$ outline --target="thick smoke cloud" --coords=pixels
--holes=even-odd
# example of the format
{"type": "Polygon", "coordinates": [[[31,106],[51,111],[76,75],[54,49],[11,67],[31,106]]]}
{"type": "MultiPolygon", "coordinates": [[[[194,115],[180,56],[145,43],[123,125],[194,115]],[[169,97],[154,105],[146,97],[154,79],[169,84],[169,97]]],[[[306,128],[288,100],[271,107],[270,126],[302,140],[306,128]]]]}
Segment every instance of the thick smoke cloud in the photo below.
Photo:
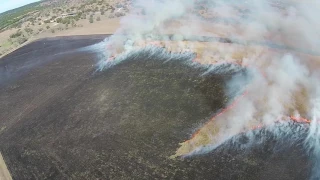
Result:
{"type": "MultiPolygon", "coordinates": [[[[227,62],[238,63],[252,70],[252,79],[245,89],[242,96],[232,90],[248,80],[236,77],[228,83],[228,94],[232,97],[236,96],[241,97],[231,109],[210,121],[207,125],[201,128],[189,141],[182,143],[175,156],[181,156],[210,151],[234,135],[253,128],[253,127],[268,126],[284,121],[290,121],[290,116],[307,118],[311,120],[308,137],[305,142],[306,148],[315,158],[315,168],[320,167],[320,129],[318,121],[320,114],[320,101],[319,76],[317,72],[320,51],[318,50],[320,37],[319,4],[316,0],[305,1],[289,0],[276,1],[270,0],[248,0],[244,1],[228,0],[138,0],[133,2],[131,12],[121,20],[121,26],[117,32],[108,39],[107,54],[108,60],[101,62],[102,68],[115,57],[122,58],[127,54],[149,45],[164,46],[168,51],[183,52],[194,52],[198,55],[196,61],[203,63],[216,63],[227,62]],[[232,43],[221,43],[214,39],[204,41],[203,36],[226,38],[232,43]]],[[[314,173],[314,178],[320,175],[314,173]]],[[[281,127],[282,133],[286,129],[281,127]]]]}

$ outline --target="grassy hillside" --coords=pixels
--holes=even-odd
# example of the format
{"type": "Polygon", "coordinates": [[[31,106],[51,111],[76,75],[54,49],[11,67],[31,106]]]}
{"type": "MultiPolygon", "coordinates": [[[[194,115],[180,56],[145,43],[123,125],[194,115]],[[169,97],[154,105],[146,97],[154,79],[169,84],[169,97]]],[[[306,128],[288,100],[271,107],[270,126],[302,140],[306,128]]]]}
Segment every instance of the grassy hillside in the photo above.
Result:
{"type": "Polygon", "coordinates": [[[17,27],[24,19],[28,17],[28,15],[36,12],[42,9],[44,7],[40,5],[42,3],[40,2],[34,2],[36,3],[32,3],[19,8],[14,9],[0,14],[0,31],[2,31],[7,28],[17,27]]]}
{"type": "Polygon", "coordinates": [[[41,0],[40,2],[34,3],[12,10],[0,14],[0,56],[1,56],[30,40],[39,37],[49,36],[53,34],[58,34],[66,30],[79,28],[80,29],[85,26],[89,26],[99,21],[108,21],[108,19],[124,16],[129,10],[129,5],[127,0],[41,0]]]}

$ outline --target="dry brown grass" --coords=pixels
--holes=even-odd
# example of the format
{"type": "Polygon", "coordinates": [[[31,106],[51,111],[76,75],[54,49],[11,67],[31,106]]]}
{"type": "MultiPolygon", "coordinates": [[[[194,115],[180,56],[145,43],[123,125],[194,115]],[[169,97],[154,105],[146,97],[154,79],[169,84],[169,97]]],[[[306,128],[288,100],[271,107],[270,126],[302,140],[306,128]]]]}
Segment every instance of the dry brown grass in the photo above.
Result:
{"type": "Polygon", "coordinates": [[[4,160],[0,152],[0,180],[12,180],[12,178],[9,171],[8,170],[4,160]]]}

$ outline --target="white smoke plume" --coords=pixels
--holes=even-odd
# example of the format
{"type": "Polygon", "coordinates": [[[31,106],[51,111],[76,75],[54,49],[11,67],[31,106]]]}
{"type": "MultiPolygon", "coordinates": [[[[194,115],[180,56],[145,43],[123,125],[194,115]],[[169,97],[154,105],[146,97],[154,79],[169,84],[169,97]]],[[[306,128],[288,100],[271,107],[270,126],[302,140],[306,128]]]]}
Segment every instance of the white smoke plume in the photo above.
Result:
{"type": "MultiPolygon", "coordinates": [[[[163,46],[169,51],[179,52],[184,51],[197,53],[197,62],[204,63],[218,63],[229,62],[241,64],[252,70],[253,78],[245,88],[245,95],[229,110],[215,118],[202,128],[188,141],[182,143],[175,156],[181,156],[210,151],[234,135],[257,126],[270,126],[283,121],[290,121],[290,117],[300,118],[307,118],[311,120],[309,131],[305,144],[307,149],[315,158],[315,168],[320,168],[320,127],[318,122],[320,115],[320,80],[317,72],[319,60],[320,20],[320,3],[315,0],[304,1],[292,0],[247,0],[243,1],[231,0],[137,0],[132,2],[131,13],[122,18],[119,30],[107,40],[107,56],[109,60],[102,62],[102,67],[115,57],[121,59],[127,54],[149,45],[163,46]],[[223,38],[223,44],[217,38],[223,38]],[[205,38],[204,36],[216,38],[205,38]]],[[[235,96],[233,89],[247,79],[235,78],[229,82],[228,91],[231,97],[235,96]]],[[[287,128],[281,128],[279,135],[284,134],[287,128]]],[[[313,172],[314,178],[320,177],[320,175],[313,172]]]]}

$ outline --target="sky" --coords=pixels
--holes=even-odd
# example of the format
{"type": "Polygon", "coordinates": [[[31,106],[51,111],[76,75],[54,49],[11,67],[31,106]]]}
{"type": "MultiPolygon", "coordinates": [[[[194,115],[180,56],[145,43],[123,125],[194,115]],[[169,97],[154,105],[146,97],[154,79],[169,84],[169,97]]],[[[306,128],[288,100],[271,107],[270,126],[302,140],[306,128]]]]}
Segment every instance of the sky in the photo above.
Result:
{"type": "Polygon", "coordinates": [[[38,0],[0,0],[0,13],[13,9],[29,4],[35,2],[40,1],[38,0]]]}

